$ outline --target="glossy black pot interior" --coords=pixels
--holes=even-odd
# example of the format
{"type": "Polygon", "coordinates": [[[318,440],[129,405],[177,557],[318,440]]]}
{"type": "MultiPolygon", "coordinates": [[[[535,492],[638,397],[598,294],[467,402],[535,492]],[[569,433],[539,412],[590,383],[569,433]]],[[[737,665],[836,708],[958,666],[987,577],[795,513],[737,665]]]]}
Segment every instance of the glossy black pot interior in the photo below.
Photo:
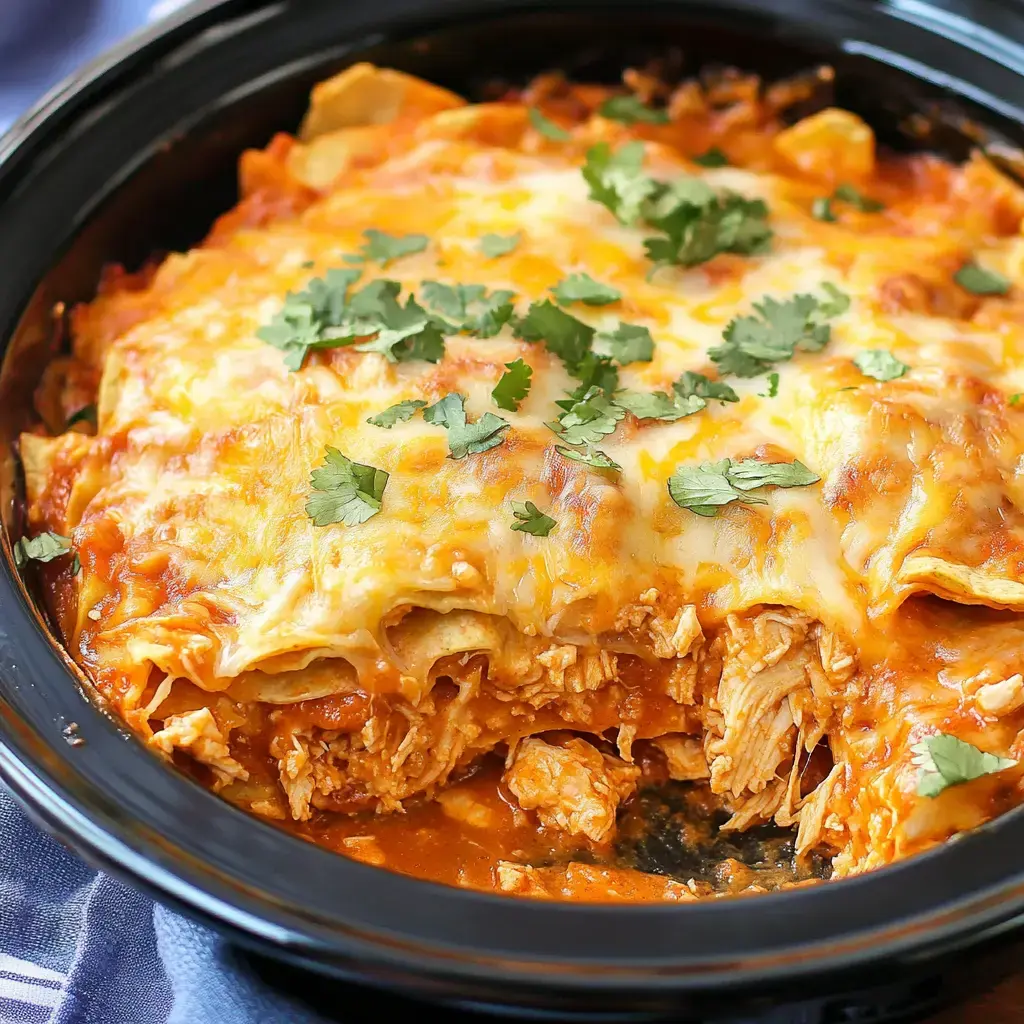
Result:
{"type": "MultiPolygon", "coordinates": [[[[844,1015],[858,1007],[888,1005],[889,1019],[943,1001],[962,977],[983,978],[967,953],[996,949],[1009,958],[1024,914],[1024,816],[1014,813],[936,852],[865,877],[788,893],[690,906],[576,906],[497,898],[428,884],[351,862],[288,836],[230,807],[151,757],[81,695],[69,659],[59,650],[12,569],[6,542],[0,573],[0,772],[38,819],[92,859],[262,951],[332,973],[455,1001],[511,1004],[565,1011],[728,1017],[759,1014],[780,1000],[803,1002],[807,1021],[883,1018],[844,1015]],[[70,747],[61,732],[72,721],[86,743],[70,747]]],[[[862,0],[742,0],[603,4],[437,0],[231,0],[203,6],[128,45],[52,96],[0,145],[0,338],[9,339],[0,385],[3,509],[8,538],[18,532],[17,473],[9,442],[28,420],[30,393],[55,345],[49,312],[55,302],[87,299],[105,262],[140,263],[155,250],[188,247],[233,200],[235,163],[240,150],[296,126],[311,84],[357,57],[404,68],[474,96],[497,77],[516,81],[555,66],[579,77],[614,78],[622,66],[677,49],[689,70],[724,62],[778,77],[826,61],[838,69],[833,101],[865,114],[888,145],[928,145],[962,158],[981,131],[989,142],[1022,142],[1024,45],[1024,6],[1017,3],[888,4],[862,0]],[[931,134],[907,136],[908,117],[929,114],[931,134]]]]}

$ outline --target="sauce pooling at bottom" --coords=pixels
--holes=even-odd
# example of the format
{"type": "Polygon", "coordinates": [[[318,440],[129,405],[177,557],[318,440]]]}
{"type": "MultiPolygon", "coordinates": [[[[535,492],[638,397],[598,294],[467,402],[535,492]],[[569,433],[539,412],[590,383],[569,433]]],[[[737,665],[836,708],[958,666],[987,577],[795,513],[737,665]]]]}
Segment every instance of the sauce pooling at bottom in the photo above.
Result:
{"type": "Polygon", "coordinates": [[[534,816],[519,809],[501,785],[502,760],[491,756],[471,775],[451,787],[435,801],[415,804],[403,814],[316,815],[311,821],[284,826],[309,840],[366,863],[431,881],[486,891],[510,891],[499,865],[515,864],[546,870],[585,865],[603,870],[587,872],[589,898],[624,898],[623,881],[630,875],[628,898],[663,898],[664,880],[671,879],[686,886],[693,895],[733,894],[769,890],[830,876],[828,859],[813,853],[803,858],[794,857],[794,830],[765,825],[739,834],[719,831],[729,815],[704,783],[665,782],[645,787],[620,813],[616,839],[603,844],[538,825],[534,816]]]}

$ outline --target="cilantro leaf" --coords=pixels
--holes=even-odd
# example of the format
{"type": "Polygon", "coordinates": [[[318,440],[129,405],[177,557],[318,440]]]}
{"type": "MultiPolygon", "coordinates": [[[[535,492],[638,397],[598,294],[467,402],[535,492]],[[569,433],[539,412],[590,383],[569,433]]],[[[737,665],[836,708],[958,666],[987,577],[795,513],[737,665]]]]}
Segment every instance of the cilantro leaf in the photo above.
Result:
{"type": "Polygon", "coordinates": [[[555,402],[560,407],[567,410],[577,401],[581,399],[590,388],[595,387],[610,397],[618,387],[619,379],[618,371],[609,358],[590,351],[581,362],[568,368],[570,373],[580,382],[571,394],[569,399],[555,402]]]}
{"type": "Polygon", "coordinates": [[[729,458],[716,463],[704,463],[698,466],[681,466],[668,478],[667,487],[671,498],[679,506],[690,510],[701,516],[708,517],[715,515],[719,507],[737,501],[752,504],[768,504],[766,499],[746,494],[732,485],[728,476],[729,458]]]}
{"type": "Polygon", "coordinates": [[[830,197],[818,197],[813,201],[811,209],[811,214],[814,219],[825,222],[834,222],[838,220],[833,211],[830,197]]]}
{"type": "Polygon", "coordinates": [[[745,491],[765,486],[789,487],[804,486],[818,482],[821,478],[797,460],[790,463],[783,462],[771,463],[749,458],[737,462],[732,461],[728,471],[728,479],[738,490],[745,491]]]}
{"type": "Polygon", "coordinates": [[[574,302],[580,302],[592,306],[601,306],[620,301],[623,295],[618,290],[595,280],[584,272],[568,276],[551,289],[556,300],[561,306],[574,302]]]}
{"type": "Polygon", "coordinates": [[[327,270],[325,277],[312,279],[305,290],[287,294],[281,310],[275,314],[270,323],[257,329],[256,337],[280,349],[285,355],[285,364],[292,372],[300,369],[310,348],[322,341],[325,329],[338,327],[344,320],[349,288],[362,275],[359,269],[334,269],[327,270]]]}
{"type": "Polygon", "coordinates": [[[532,303],[526,315],[518,320],[514,328],[516,336],[530,342],[544,341],[547,349],[559,357],[570,368],[582,362],[589,351],[594,334],[593,328],[567,313],[548,300],[532,303]]]}
{"type": "Polygon", "coordinates": [[[488,233],[483,235],[480,240],[480,249],[487,258],[492,259],[505,255],[513,251],[522,241],[522,231],[509,235],[503,235],[495,233],[488,233]]]}
{"type": "Polygon", "coordinates": [[[879,381],[889,381],[901,377],[910,369],[908,365],[899,360],[888,351],[880,348],[859,353],[852,360],[861,372],[865,375],[879,381]]]}
{"type": "Polygon", "coordinates": [[[571,138],[571,134],[545,116],[536,107],[529,107],[528,112],[528,117],[531,124],[540,134],[553,141],[567,141],[571,138]]]}
{"type": "Polygon", "coordinates": [[[715,463],[704,463],[698,466],[681,466],[666,482],[671,499],[678,505],[706,517],[714,516],[721,506],[734,502],[746,504],[766,504],[768,500],[749,491],[766,486],[788,487],[805,486],[821,479],[796,460],[791,463],[767,463],[754,459],[735,461],[727,458],[715,463]]]}
{"type": "Polygon", "coordinates": [[[395,260],[407,255],[415,254],[424,251],[429,243],[428,236],[421,234],[412,234],[396,236],[374,229],[370,229],[363,232],[366,241],[360,248],[361,258],[366,261],[376,261],[385,267],[395,260]]]}
{"type": "Polygon", "coordinates": [[[670,396],[660,391],[646,393],[626,390],[617,392],[614,397],[615,403],[628,411],[639,419],[654,419],[666,421],[674,421],[701,411],[707,406],[704,399],[694,395],[686,398],[674,391],[670,396]]]}
{"type": "Polygon", "coordinates": [[[78,423],[83,422],[95,426],[97,422],[97,408],[95,404],[88,404],[83,406],[70,415],[65,424],[65,430],[78,423]]]}
{"type": "Polygon", "coordinates": [[[818,299],[818,318],[831,319],[841,315],[849,310],[851,303],[850,297],[831,282],[822,282],[821,287],[828,297],[825,301],[818,299]]]}
{"type": "Polygon", "coordinates": [[[967,262],[953,275],[955,283],[972,294],[985,296],[992,295],[1004,295],[1009,291],[1011,284],[1010,280],[1002,274],[982,267],[974,262],[967,262]]]}
{"type": "Polygon", "coordinates": [[[682,396],[687,397],[693,395],[706,399],[715,399],[721,402],[739,402],[739,397],[729,385],[720,381],[713,381],[704,375],[686,370],[674,384],[674,390],[682,396]]]}
{"type": "Polygon", "coordinates": [[[1014,393],[1009,396],[1008,401],[1010,405],[1016,405],[1020,403],[1024,397],[1024,393],[1014,393]]]}
{"type": "Polygon", "coordinates": [[[513,531],[524,532],[537,537],[547,537],[557,524],[553,518],[541,512],[533,502],[528,501],[524,503],[513,501],[511,503],[514,517],[516,521],[510,526],[513,531]]]}
{"type": "Polygon", "coordinates": [[[861,212],[878,212],[885,209],[884,204],[876,200],[866,196],[849,183],[839,185],[834,191],[832,198],[849,204],[861,212]]]}
{"type": "Polygon", "coordinates": [[[464,396],[458,393],[450,393],[437,403],[424,409],[423,416],[427,422],[444,427],[448,431],[449,457],[456,460],[464,458],[470,454],[481,453],[502,443],[503,433],[510,425],[507,421],[487,411],[475,424],[467,421],[464,396]]]}
{"type": "Polygon", "coordinates": [[[590,188],[590,198],[607,207],[622,224],[632,224],[638,218],[643,202],[657,190],[657,183],[642,172],[645,149],[643,142],[635,141],[626,144],[613,154],[607,142],[600,142],[588,150],[582,172],[583,176],[590,188]]]}
{"type": "Polygon", "coordinates": [[[355,293],[349,294],[349,289],[362,272],[354,269],[332,269],[321,279],[313,279],[303,293],[289,293],[282,308],[269,325],[257,329],[256,336],[285,352],[285,366],[294,371],[300,370],[309,350],[348,346],[363,338],[369,339],[355,346],[358,352],[379,352],[392,362],[421,359],[437,363],[444,355],[443,333],[449,326],[428,313],[410,296],[403,307],[397,300],[402,286],[396,281],[384,279],[374,280],[355,293]]]}
{"type": "Polygon", "coordinates": [[[505,290],[497,290],[479,304],[479,311],[464,322],[463,328],[481,338],[489,338],[495,336],[505,324],[511,321],[514,311],[512,300],[513,292],[505,290]]]}
{"type": "Polygon", "coordinates": [[[638,122],[657,124],[666,124],[670,120],[668,114],[665,110],[647,107],[637,96],[614,96],[605,100],[598,108],[599,116],[626,124],[632,124],[638,122]]]}
{"type": "Polygon", "coordinates": [[[556,444],[555,449],[557,453],[571,460],[583,463],[599,469],[607,469],[620,471],[622,467],[611,459],[607,454],[589,445],[573,449],[556,444]]]}
{"type": "Polygon", "coordinates": [[[405,400],[389,407],[380,413],[368,418],[366,422],[381,428],[390,429],[397,423],[409,421],[417,410],[425,407],[427,403],[421,400],[405,400]]]}
{"type": "Polygon", "coordinates": [[[613,403],[596,387],[590,387],[588,391],[555,421],[546,424],[566,444],[577,445],[595,442],[614,431],[617,425],[625,416],[625,409],[613,403]]]}
{"type": "Polygon", "coordinates": [[[729,252],[751,255],[767,251],[773,234],[766,221],[768,209],[762,200],[749,200],[735,193],[726,192],[718,196],[700,179],[692,178],[676,181],[664,191],[655,202],[649,204],[645,217],[647,223],[663,232],[665,237],[652,237],[644,240],[648,257],[659,266],[673,264],[688,267],[705,262],[720,253],[729,252]]]}
{"type": "MultiPolygon", "coordinates": [[[[13,545],[13,554],[16,566],[23,570],[29,560],[46,563],[75,552],[71,538],[63,536],[52,531],[47,531],[32,538],[22,537],[13,545]]],[[[76,576],[80,567],[76,552],[72,566],[73,572],[76,576]]]]}
{"type": "Polygon", "coordinates": [[[492,391],[492,399],[500,408],[510,411],[517,411],[519,403],[527,396],[531,387],[532,367],[520,357],[512,362],[505,364],[506,370],[492,391]]]}
{"type": "Polygon", "coordinates": [[[600,356],[607,356],[622,366],[637,362],[651,362],[654,351],[654,342],[648,329],[643,326],[624,323],[620,322],[614,331],[601,331],[595,337],[593,343],[593,351],[600,356]]]}
{"type": "Polygon", "coordinates": [[[707,168],[719,168],[728,165],[728,160],[723,151],[717,147],[711,147],[705,153],[696,155],[691,158],[694,163],[707,168]]]}
{"type": "Polygon", "coordinates": [[[383,316],[376,337],[355,346],[356,351],[381,353],[390,362],[395,363],[418,359],[436,363],[442,359],[445,351],[442,331],[435,320],[410,296],[403,308],[394,299],[383,316]]]}
{"type": "Polygon", "coordinates": [[[982,751],[970,744],[952,735],[939,733],[928,737],[911,747],[913,764],[919,768],[917,792],[921,797],[934,798],[948,787],[970,781],[985,775],[995,773],[1017,765],[1017,761],[982,751]]]}
{"type": "Polygon", "coordinates": [[[444,314],[454,322],[453,327],[486,338],[493,337],[511,319],[514,309],[512,302],[515,294],[508,290],[497,290],[488,296],[486,286],[475,284],[446,285],[435,281],[424,281],[421,288],[423,299],[430,307],[444,314]]]}
{"type": "Polygon", "coordinates": [[[780,375],[776,372],[768,374],[768,390],[764,393],[759,393],[760,397],[775,398],[778,394],[780,375]]]}
{"type": "Polygon", "coordinates": [[[305,506],[306,513],[318,528],[339,522],[351,527],[360,524],[380,512],[383,494],[390,475],[383,470],[350,461],[336,448],[327,446],[323,465],[311,473],[312,492],[305,506]]]}
{"type": "Polygon", "coordinates": [[[830,326],[822,320],[838,315],[850,304],[847,296],[834,287],[828,290],[830,298],[823,301],[810,294],[799,294],[781,302],[769,296],[753,306],[758,316],[746,316],[735,318],[724,331],[724,344],[711,349],[708,354],[721,373],[745,377],[754,377],[768,370],[772,364],[792,358],[798,346],[806,351],[820,351],[830,339],[830,326]]]}
{"type": "Polygon", "coordinates": [[[467,318],[469,306],[486,296],[486,286],[475,284],[466,284],[449,285],[427,279],[421,283],[420,294],[428,306],[461,323],[467,318]]]}

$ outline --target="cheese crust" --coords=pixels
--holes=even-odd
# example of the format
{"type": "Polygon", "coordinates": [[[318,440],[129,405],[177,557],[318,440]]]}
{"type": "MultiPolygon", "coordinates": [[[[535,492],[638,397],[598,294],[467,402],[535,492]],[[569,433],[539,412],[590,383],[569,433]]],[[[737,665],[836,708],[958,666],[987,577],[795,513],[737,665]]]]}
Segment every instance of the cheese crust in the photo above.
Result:
{"type": "MultiPolygon", "coordinates": [[[[622,123],[597,112],[611,91],[549,79],[482,105],[402,74],[360,65],[318,87],[299,139],[283,136],[241,159],[242,199],[199,246],[133,274],[110,270],[95,300],[72,313],[73,353],[48,368],[37,401],[45,425],[21,438],[30,528],[71,537],[82,571],[51,562],[44,579],[69,650],[100,692],[156,751],[189,755],[224,796],[270,818],[304,820],[319,811],[395,811],[440,792],[491,750],[508,756],[508,780],[535,795],[540,764],[548,787],[526,806],[603,841],[639,776],[634,745],[655,739],[676,778],[706,779],[741,830],[772,819],[798,828],[798,850],[830,847],[837,875],[862,871],[928,847],[1019,802],[1015,767],[921,797],[913,746],[942,733],[1016,762],[1024,749],[1024,689],[1019,672],[1024,625],[1024,409],[1024,192],[979,154],[957,167],[927,155],[884,157],[857,116],[831,108],[785,128],[783,97],[738,78],[725,105],[690,83],[668,94],[666,123],[622,123]],[[517,336],[514,320],[568,276],[584,273],[622,294],[603,306],[574,302],[565,311],[601,332],[624,322],[649,329],[654,356],[618,368],[620,388],[669,393],[684,371],[719,377],[709,352],[755,303],[836,288],[851,301],[831,319],[829,344],[729,382],[739,397],[669,422],[626,415],[596,446],[621,468],[605,471],[561,455],[550,423],[577,382],[549,346],[517,336]],[[313,278],[356,265],[360,286],[385,278],[420,296],[425,280],[513,291],[516,315],[492,337],[449,333],[440,361],[393,361],[351,345],[312,351],[296,371],[258,333],[313,278]],[[767,203],[771,248],[652,270],[643,224],[624,224],[590,195],[581,170],[595,144],[613,150],[642,139],[645,173],[667,183],[687,178],[767,203]],[[764,503],[732,502],[705,516],[673,502],[666,483],[678,469],[726,459],[802,463],[819,481],[758,491],[764,503]],[[315,525],[304,507],[328,447],[389,474],[378,513],[356,525],[315,525]],[[500,445],[452,459],[447,430],[418,413],[386,429],[367,420],[401,401],[437,402],[457,391],[472,423],[489,412],[508,420],[500,445]],[[353,263],[369,231],[427,236],[426,247],[388,262],[353,263]],[[515,359],[532,367],[531,389],[514,412],[496,406],[491,391],[515,359]],[[1002,294],[974,295],[954,277],[970,261],[1010,281],[1002,294]],[[557,523],[546,537],[513,530],[512,502],[532,502],[557,523]],[[855,359],[885,349],[910,369],[889,381],[866,376],[855,359]],[[813,212],[846,184],[884,205],[876,211],[834,198],[830,220],[813,212]],[[551,794],[568,762],[585,803],[563,809],[551,794]],[[809,787],[803,773],[815,748],[827,746],[832,764],[809,787]],[[488,257],[480,242],[486,233],[519,237],[509,253],[488,257]],[[94,400],[97,426],[63,427],[70,414],[94,400]],[[719,146],[729,163],[710,169],[692,158],[719,146]],[[563,131],[557,140],[537,128],[536,109],[563,131]]],[[[521,892],[525,869],[503,866],[495,886],[521,892]]]]}

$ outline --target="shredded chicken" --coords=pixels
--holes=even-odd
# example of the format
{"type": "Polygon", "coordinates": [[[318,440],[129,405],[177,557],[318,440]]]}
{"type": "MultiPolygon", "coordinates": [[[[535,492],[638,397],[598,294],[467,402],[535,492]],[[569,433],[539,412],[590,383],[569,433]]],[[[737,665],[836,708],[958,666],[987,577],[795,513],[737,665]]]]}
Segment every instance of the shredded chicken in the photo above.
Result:
{"type": "MultiPolygon", "coordinates": [[[[830,721],[839,686],[850,679],[854,663],[838,639],[798,612],[784,609],[768,609],[747,620],[730,615],[723,638],[724,660],[720,680],[705,699],[704,714],[707,731],[705,748],[709,763],[712,791],[735,798],[759,794],[771,786],[776,802],[771,815],[781,807],[787,791],[775,785],[778,770],[785,764],[794,765],[801,749],[810,751],[823,736],[830,721]]],[[[738,811],[730,827],[742,827],[756,813],[767,816],[772,800],[766,798],[738,811]]]]}
{"type": "Polygon", "coordinates": [[[476,828],[488,829],[494,827],[496,815],[493,809],[475,798],[470,794],[457,788],[452,788],[438,794],[437,800],[446,816],[460,822],[476,828]]]}
{"type": "Polygon", "coordinates": [[[670,735],[655,739],[653,743],[664,754],[670,778],[677,781],[693,781],[709,778],[709,770],[700,738],[694,736],[670,735]]]}
{"type": "Polygon", "coordinates": [[[1024,706],[1024,678],[1018,673],[1002,681],[981,686],[975,695],[978,708],[985,714],[1001,717],[1017,710],[1024,706]]]}
{"type": "Polygon", "coordinates": [[[821,842],[826,828],[826,816],[837,783],[844,777],[846,766],[840,763],[835,765],[827,777],[804,800],[799,812],[799,826],[796,841],[796,855],[801,856],[821,842]]]}
{"type": "Polygon", "coordinates": [[[248,780],[249,772],[231,756],[228,744],[209,708],[204,707],[184,714],[170,716],[163,722],[163,727],[149,739],[149,744],[169,757],[175,748],[186,750],[198,761],[210,767],[217,779],[218,789],[232,780],[248,780]]]}
{"type": "Polygon", "coordinates": [[[523,809],[536,810],[542,825],[576,834],[582,834],[596,842],[604,841],[614,831],[616,811],[621,802],[633,793],[640,776],[640,769],[601,752],[582,739],[574,738],[558,746],[536,738],[529,738],[520,745],[511,766],[505,773],[504,781],[523,809]]]}

